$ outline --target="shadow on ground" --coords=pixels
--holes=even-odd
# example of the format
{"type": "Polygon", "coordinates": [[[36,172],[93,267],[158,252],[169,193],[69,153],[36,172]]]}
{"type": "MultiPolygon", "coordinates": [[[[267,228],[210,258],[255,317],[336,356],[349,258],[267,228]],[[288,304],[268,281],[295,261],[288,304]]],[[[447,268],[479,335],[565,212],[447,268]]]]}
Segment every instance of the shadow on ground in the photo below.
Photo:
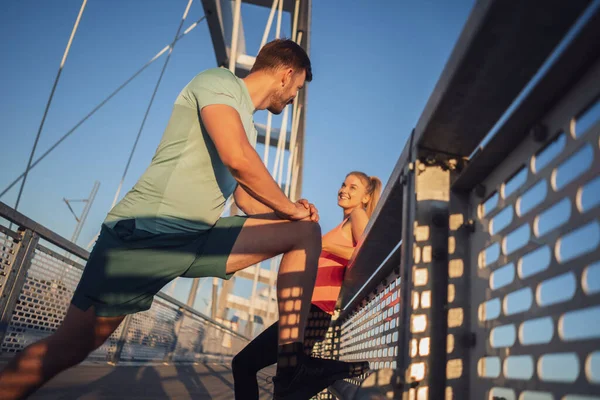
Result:
{"type": "MultiPolygon", "coordinates": [[[[183,364],[161,365],[154,364],[140,365],[119,365],[115,367],[105,364],[100,365],[80,365],[62,373],[31,397],[32,400],[75,400],[158,399],[175,399],[179,400],[194,399],[232,400],[234,396],[233,389],[233,379],[230,366],[221,364],[183,364]]],[[[260,399],[272,399],[272,384],[267,382],[265,378],[270,375],[274,375],[275,370],[272,366],[272,372],[269,368],[259,372],[260,399]]]]}

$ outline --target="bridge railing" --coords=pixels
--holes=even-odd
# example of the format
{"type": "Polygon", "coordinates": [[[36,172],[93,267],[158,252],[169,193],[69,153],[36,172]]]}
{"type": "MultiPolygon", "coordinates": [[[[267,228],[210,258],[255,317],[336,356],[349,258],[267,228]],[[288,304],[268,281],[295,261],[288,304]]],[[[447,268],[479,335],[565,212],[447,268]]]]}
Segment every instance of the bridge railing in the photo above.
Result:
{"type": "MultiPolygon", "coordinates": [[[[50,230],[40,225],[0,202],[0,357],[10,357],[31,343],[47,336],[57,329],[64,317],[83,271],[88,252],[50,230]],[[12,224],[17,227],[9,229],[12,224]]],[[[192,362],[212,360],[227,361],[247,344],[247,338],[160,291],[149,310],[127,317],[104,345],[89,356],[89,360],[111,362],[130,361],[192,362]]]]}
{"type": "Polygon", "coordinates": [[[533,2],[477,1],[435,89],[390,178],[377,209],[349,265],[328,339],[315,350],[319,355],[344,360],[369,360],[374,373],[365,377],[336,383],[329,391],[342,399],[385,398],[408,399],[600,400],[600,140],[600,1],[545,2],[543,9],[533,2]]]}

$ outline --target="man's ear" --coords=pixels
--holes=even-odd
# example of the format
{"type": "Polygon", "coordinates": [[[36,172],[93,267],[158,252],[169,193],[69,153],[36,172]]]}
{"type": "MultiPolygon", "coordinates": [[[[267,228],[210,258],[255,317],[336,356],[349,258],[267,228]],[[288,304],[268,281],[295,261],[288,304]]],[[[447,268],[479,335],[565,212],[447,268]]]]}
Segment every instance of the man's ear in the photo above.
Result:
{"type": "Polygon", "coordinates": [[[282,87],[289,85],[293,78],[294,70],[291,68],[285,68],[287,69],[283,69],[283,72],[281,81],[282,87]]]}

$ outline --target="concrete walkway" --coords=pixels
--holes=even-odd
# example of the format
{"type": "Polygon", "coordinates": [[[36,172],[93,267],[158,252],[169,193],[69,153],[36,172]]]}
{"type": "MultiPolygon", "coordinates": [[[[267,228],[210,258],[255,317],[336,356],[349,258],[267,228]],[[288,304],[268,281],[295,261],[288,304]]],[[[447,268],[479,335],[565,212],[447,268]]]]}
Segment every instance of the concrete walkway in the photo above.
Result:
{"type": "MultiPolygon", "coordinates": [[[[74,400],[169,399],[185,400],[194,399],[234,400],[233,379],[230,366],[221,364],[173,364],[169,365],[155,364],[122,365],[114,366],[103,364],[85,364],[73,368],[59,375],[36,393],[31,399],[40,400],[74,400]]],[[[272,399],[272,383],[267,383],[264,379],[275,374],[275,367],[270,367],[259,372],[260,400],[272,399]]]]}

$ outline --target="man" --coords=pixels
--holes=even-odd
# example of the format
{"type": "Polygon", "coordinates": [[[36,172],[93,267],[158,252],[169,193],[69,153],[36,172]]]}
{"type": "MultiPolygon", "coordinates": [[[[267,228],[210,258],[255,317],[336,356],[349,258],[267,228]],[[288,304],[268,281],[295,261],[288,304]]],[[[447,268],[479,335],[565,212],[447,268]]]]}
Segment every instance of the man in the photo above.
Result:
{"type": "Polygon", "coordinates": [[[257,138],[252,113],[263,108],[279,115],[312,76],[310,59],[302,48],[291,40],[276,40],[263,47],[250,74],[243,81],[226,69],[212,69],[199,74],[185,87],[176,100],[170,120],[150,165],[136,184],[108,214],[62,325],[53,335],[29,346],[16,356],[0,374],[0,391],[5,399],[24,398],[60,372],[81,362],[115,331],[126,315],[149,309],[156,293],[175,277],[217,277],[228,279],[237,271],[283,253],[277,284],[279,316],[288,323],[279,333],[279,355],[274,398],[304,399],[324,388],[335,380],[349,375],[350,364],[306,357],[303,353],[302,346],[321,245],[317,209],[305,200],[291,202],[272,178],[253,147],[257,138]],[[250,217],[235,216],[220,218],[227,198],[233,194],[237,206],[250,217]]]}

